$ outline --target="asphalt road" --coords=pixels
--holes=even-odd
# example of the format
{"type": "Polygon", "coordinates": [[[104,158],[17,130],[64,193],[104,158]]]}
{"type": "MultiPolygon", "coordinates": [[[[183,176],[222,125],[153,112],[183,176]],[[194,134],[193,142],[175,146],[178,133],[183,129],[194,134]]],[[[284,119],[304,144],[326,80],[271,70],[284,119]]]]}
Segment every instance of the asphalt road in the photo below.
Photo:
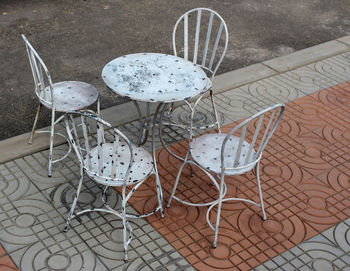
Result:
{"type": "MultiPolygon", "coordinates": [[[[173,26],[180,15],[193,7],[208,7],[220,13],[226,22],[229,30],[229,48],[218,74],[276,57],[350,34],[350,0],[331,1],[327,0],[214,0],[101,0],[0,0],[0,140],[30,131],[38,102],[34,92],[33,81],[28,60],[20,34],[24,33],[41,56],[50,70],[54,81],[69,80],[85,81],[96,86],[101,94],[102,109],[127,101],[107,90],[100,77],[103,66],[112,59],[122,55],[140,52],[151,52],[172,53],[171,35],[173,26]]],[[[50,111],[44,110],[39,121],[39,127],[50,125],[50,111]]]]}

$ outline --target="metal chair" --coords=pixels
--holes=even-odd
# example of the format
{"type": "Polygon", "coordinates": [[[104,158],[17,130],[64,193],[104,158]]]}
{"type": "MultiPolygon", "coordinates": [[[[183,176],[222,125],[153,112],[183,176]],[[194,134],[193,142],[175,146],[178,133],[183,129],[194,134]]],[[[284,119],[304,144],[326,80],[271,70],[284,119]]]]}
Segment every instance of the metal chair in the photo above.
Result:
{"type": "Polygon", "coordinates": [[[80,162],[80,178],[76,193],[66,223],[64,231],[68,229],[71,219],[83,214],[94,211],[111,213],[122,219],[123,227],[124,261],[128,262],[127,248],[132,238],[132,229],[127,218],[143,218],[160,211],[163,218],[162,196],[162,192],[159,178],[154,168],[153,158],[151,154],[143,148],[133,145],[126,136],[117,129],[94,114],[86,112],[75,112],[80,115],[80,121],[74,120],[71,114],[65,116],[65,121],[68,137],[80,162]],[[153,211],[141,215],[129,214],[126,213],[126,205],[129,199],[140,186],[151,174],[155,174],[157,192],[158,204],[153,211]],[[105,208],[95,208],[85,209],[78,212],[74,213],[82,186],[84,171],[87,176],[98,184],[104,186],[102,193],[102,202],[105,208]],[[121,187],[122,206],[121,211],[115,210],[109,206],[106,200],[106,192],[109,187],[121,187]],[[88,120],[90,127],[96,125],[97,136],[97,140],[88,134],[87,124],[88,120]],[[129,234],[127,234],[127,226],[129,230],[129,234]],[[79,140],[81,135],[83,140],[79,140]]]}
{"type": "MultiPolygon", "coordinates": [[[[274,132],[282,117],[285,107],[283,104],[276,104],[257,113],[243,121],[232,129],[229,133],[215,133],[202,135],[194,139],[191,132],[189,149],[184,161],[179,170],[177,176],[172,192],[167,204],[168,208],[173,198],[184,204],[192,206],[209,206],[207,213],[207,222],[211,229],[215,232],[213,244],[213,248],[216,248],[222,202],[231,201],[243,201],[261,207],[263,220],[266,220],[266,216],[264,206],[259,174],[259,166],[263,151],[274,132]],[[182,171],[187,164],[196,166],[204,172],[210,179],[218,190],[219,194],[217,199],[206,203],[192,203],[178,198],[174,195],[178,185],[182,171]],[[256,176],[260,204],[251,200],[243,198],[229,197],[225,198],[226,193],[225,176],[240,175],[254,169],[256,176]],[[218,204],[215,229],[210,222],[209,217],[211,209],[218,204]]],[[[194,111],[191,112],[193,117],[194,111]]]]}
{"type": "Polygon", "coordinates": [[[55,134],[64,137],[66,137],[59,133],[55,133],[55,125],[63,119],[64,115],[61,116],[55,120],[55,112],[63,112],[63,113],[86,108],[93,104],[97,101],[97,107],[98,115],[100,110],[99,99],[99,91],[93,86],[84,82],[74,81],[66,81],[55,83],[53,85],[50,74],[46,66],[38,54],[26,38],[22,33],[22,37],[25,43],[33,76],[35,87],[35,92],[40,102],[37,111],[31,133],[29,140],[29,144],[31,144],[35,133],[50,133],[50,146],[49,153],[48,176],[51,177],[52,173],[52,164],[60,161],[67,157],[71,149],[71,146],[67,153],[57,160],[53,160],[52,154],[53,152],[53,142],[55,134]],[[51,127],[50,131],[35,131],[40,111],[43,105],[47,108],[51,110],[51,127]]]}
{"type": "MultiPolygon", "coordinates": [[[[177,21],[173,30],[172,39],[174,55],[181,57],[198,65],[205,70],[209,78],[213,81],[215,75],[223,59],[227,49],[228,43],[228,32],[226,24],[222,17],[216,12],[207,8],[195,8],[184,13],[177,21]]],[[[220,125],[213,95],[213,90],[211,87],[209,90],[213,114],[213,121],[210,123],[199,124],[191,128],[205,129],[216,126],[219,132],[220,130],[220,125]]],[[[185,120],[181,123],[174,119],[174,105],[172,105],[166,114],[171,124],[179,126],[189,127],[189,120],[185,120]]],[[[195,118],[198,122],[203,118],[207,117],[203,112],[196,110],[195,118]]]]}

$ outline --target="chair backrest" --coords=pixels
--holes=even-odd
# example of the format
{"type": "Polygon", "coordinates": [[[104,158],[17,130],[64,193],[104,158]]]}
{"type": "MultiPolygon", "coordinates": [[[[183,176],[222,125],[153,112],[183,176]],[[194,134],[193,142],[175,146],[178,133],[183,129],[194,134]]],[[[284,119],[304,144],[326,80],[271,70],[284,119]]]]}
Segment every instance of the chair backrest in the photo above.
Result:
{"type": "Polygon", "coordinates": [[[283,115],[285,108],[285,104],[276,104],[261,111],[248,118],[236,126],[228,133],[223,142],[221,152],[221,165],[223,170],[225,165],[224,161],[227,150],[226,146],[232,135],[238,137],[239,141],[237,146],[235,146],[234,161],[232,167],[226,167],[226,170],[246,168],[256,164],[261,159],[262,153],[269,140],[273,134],[283,115]],[[244,145],[246,145],[245,140],[249,145],[249,147],[244,145]]]}
{"type": "Polygon", "coordinates": [[[74,113],[81,117],[79,118],[73,118],[73,114],[69,114],[65,116],[65,121],[67,134],[70,141],[83,168],[92,175],[102,178],[108,182],[108,180],[126,181],[133,162],[133,154],[132,145],[129,139],[124,134],[107,122],[97,116],[93,113],[86,111],[76,111],[74,113]],[[116,170],[119,165],[118,158],[119,145],[128,147],[130,151],[130,161],[129,165],[122,165],[125,170],[125,174],[122,179],[116,175],[116,170]],[[93,161],[91,154],[94,149],[95,153],[95,157],[98,157],[97,161],[93,161]],[[106,174],[105,167],[107,160],[109,165],[108,176],[106,174]],[[107,149],[106,147],[106,143],[110,143],[107,149]]]}
{"type": "Polygon", "coordinates": [[[32,72],[35,86],[35,90],[36,94],[40,101],[44,102],[44,103],[52,105],[53,101],[52,88],[52,82],[50,74],[45,64],[32,46],[24,35],[22,33],[22,37],[26,45],[27,52],[32,72]],[[45,90],[46,87],[49,87],[51,92],[49,96],[45,90]]]}
{"type": "Polygon", "coordinates": [[[174,55],[183,57],[183,58],[201,66],[208,72],[212,80],[226,52],[228,43],[228,32],[226,24],[222,17],[216,12],[210,9],[204,8],[195,8],[184,13],[177,21],[174,27],[172,40],[173,44],[174,55]]]}

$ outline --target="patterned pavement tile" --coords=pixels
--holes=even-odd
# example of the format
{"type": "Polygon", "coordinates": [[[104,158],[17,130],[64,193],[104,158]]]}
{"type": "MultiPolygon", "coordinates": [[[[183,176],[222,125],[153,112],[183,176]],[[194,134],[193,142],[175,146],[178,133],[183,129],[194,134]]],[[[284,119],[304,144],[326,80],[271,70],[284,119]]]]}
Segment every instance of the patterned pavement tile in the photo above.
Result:
{"type": "MultiPolygon", "coordinates": [[[[123,254],[121,228],[121,221],[114,216],[97,213],[86,215],[72,221],[72,226],[66,234],[62,232],[66,217],[73,199],[78,180],[79,167],[74,155],[70,155],[62,164],[57,167],[52,178],[47,178],[47,152],[46,151],[1,165],[0,177],[1,183],[2,203],[0,207],[0,243],[9,255],[0,256],[0,264],[7,268],[14,268],[9,270],[16,270],[16,265],[22,270],[146,270],[194,270],[184,258],[157,232],[144,219],[136,219],[131,221],[134,232],[134,238],[129,247],[129,263],[125,264],[123,260],[123,254]],[[11,265],[10,256],[13,261],[11,265]]],[[[101,190],[90,179],[85,178],[80,199],[77,208],[102,205],[100,198],[101,190]]],[[[109,204],[117,209],[120,205],[120,196],[112,189],[108,197],[109,204]]],[[[129,207],[129,211],[135,213],[135,210],[129,207]]],[[[66,146],[62,146],[63,151],[66,146]]]]}
{"type": "MultiPolygon", "coordinates": [[[[285,103],[304,96],[312,94],[318,91],[344,82],[350,79],[350,53],[347,52],[300,68],[248,84],[244,86],[215,95],[218,110],[223,124],[228,124],[249,116],[270,105],[277,103],[285,103]]],[[[205,112],[206,116],[210,115],[211,110],[211,102],[209,98],[204,98],[199,105],[199,111],[205,112]]],[[[185,106],[177,108],[175,116],[180,120],[187,120],[189,112],[185,106]]],[[[137,136],[137,130],[138,122],[135,122],[133,131],[137,136]]],[[[203,116],[203,122],[210,122],[212,116],[208,119],[203,116]]],[[[177,138],[177,141],[182,139],[177,138]]]]}
{"type": "MultiPolygon", "coordinates": [[[[224,204],[217,250],[211,248],[213,233],[205,221],[206,208],[189,207],[174,203],[166,212],[166,217],[162,219],[158,216],[151,217],[147,220],[198,270],[249,270],[327,229],[350,216],[348,208],[350,192],[349,180],[350,176],[350,164],[347,154],[350,150],[348,133],[350,122],[350,115],[348,114],[350,85],[345,83],[287,103],[287,109],[280,126],[266,149],[261,165],[263,188],[268,220],[263,222],[257,208],[241,203],[224,204]]],[[[188,177],[189,172],[184,173],[178,189],[178,195],[193,202],[205,201],[215,198],[215,193],[203,173],[195,169],[193,177],[188,177]]],[[[163,149],[157,153],[166,198],[168,197],[180,163],[163,149]]],[[[251,172],[242,176],[231,178],[228,191],[236,195],[256,199],[257,193],[254,188],[255,177],[251,172]]],[[[146,200],[141,196],[134,198],[133,207],[139,212],[150,210],[156,203],[156,197],[146,200]]],[[[297,266],[307,264],[295,259],[292,265],[289,261],[283,262],[284,257],[277,264],[288,270],[293,270],[297,266]]],[[[180,142],[172,145],[173,150],[182,151],[187,144],[180,142]]],[[[309,257],[316,267],[324,263],[314,260],[315,253],[309,257]]],[[[232,124],[225,127],[226,132],[234,126],[232,124]]],[[[342,256],[342,262],[347,260],[342,256]]]]}
{"type": "MultiPolygon", "coordinates": [[[[226,131],[233,127],[234,123],[270,105],[281,102],[288,105],[280,126],[266,150],[261,166],[261,177],[268,220],[263,222],[258,209],[244,203],[224,204],[217,249],[211,249],[213,233],[205,221],[206,208],[187,207],[174,202],[166,212],[166,217],[161,219],[158,213],[146,220],[131,220],[135,235],[130,245],[128,265],[122,261],[121,222],[113,216],[93,213],[72,221],[72,227],[66,234],[61,231],[77,186],[79,166],[73,154],[62,163],[55,164],[53,178],[47,178],[47,150],[0,165],[0,245],[0,270],[44,270],[52,269],[77,270],[210,270],[277,270],[322,270],[322,268],[347,270],[349,264],[350,200],[350,113],[350,82],[343,82],[350,79],[350,53],[345,53],[219,94],[215,96],[220,117],[226,131]]],[[[189,177],[190,170],[185,171],[179,189],[182,197],[198,202],[214,199],[216,195],[204,174],[194,167],[194,177],[189,177]]],[[[158,151],[159,166],[165,197],[169,196],[180,163],[163,149],[158,151]]],[[[139,213],[153,209],[156,203],[154,179],[150,179],[133,197],[129,211],[139,213]]],[[[239,196],[256,199],[255,176],[249,173],[239,177],[231,178],[228,191],[239,196]]],[[[184,156],[186,134],[180,128],[164,127],[165,142],[176,153],[184,156]]],[[[78,207],[90,205],[101,206],[100,189],[86,177],[78,207]]],[[[209,98],[204,98],[199,110],[205,113],[198,118],[203,122],[211,122],[211,103],[209,98]]],[[[120,127],[134,142],[137,138],[139,123],[135,121],[120,127]]],[[[120,205],[119,194],[112,190],[108,198],[109,203],[117,209],[120,205]]],[[[188,110],[184,106],[176,109],[175,116],[182,120],[188,120],[188,110]]],[[[63,155],[68,147],[63,145],[55,149],[55,155],[63,155]]],[[[157,149],[162,146],[157,138],[156,143],[157,149]]],[[[145,145],[150,151],[151,145],[149,140],[145,145]]]]}
{"type": "Polygon", "coordinates": [[[350,220],[348,219],[336,225],[316,236],[299,244],[293,248],[270,260],[255,268],[254,270],[259,271],[272,270],[270,269],[287,271],[290,270],[310,270],[314,271],[323,270],[350,270],[350,257],[349,253],[350,249],[350,220]]]}
{"type": "Polygon", "coordinates": [[[294,86],[291,86],[285,83],[285,79],[282,75],[279,75],[264,79],[245,86],[241,87],[241,89],[245,89],[251,96],[260,101],[256,104],[260,105],[262,100],[264,102],[261,109],[265,108],[267,104],[268,105],[279,103],[284,103],[301,97],[305,95],[294,86]]]}
{"type": "Polygon", "coordinates": [[[323,75],[318,72],[311,69],[307,67],[303,67],[284,73],[280,75],[281,81],[283,80],[284,84],[291,86],[299,90],[306,95],[312,94],[316,91],[335,85],[339,83],[333,79],[323,75]]]}
{"type": "Polygon", "coordinates": [[[346,81],[350,80],[350,65],[349,67],[350,59],[350,53],[346,51],[346,53],[335,56],[309,65],[307,67],[319,73],[335,80],[339,83],[342,83],[346,81]]]}

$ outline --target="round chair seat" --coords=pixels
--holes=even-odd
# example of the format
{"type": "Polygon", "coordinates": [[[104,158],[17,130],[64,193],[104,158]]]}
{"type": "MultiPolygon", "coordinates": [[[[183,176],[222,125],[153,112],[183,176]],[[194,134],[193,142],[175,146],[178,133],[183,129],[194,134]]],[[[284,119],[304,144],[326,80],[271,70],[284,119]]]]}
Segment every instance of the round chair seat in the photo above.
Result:
{"type": "MultiPolygon", "coordinates": [[[[207,134],[199,137],[195,139],[193,144],[191,153],[194,160],[203,167],[216,173],[221,174],[221,150],[223,142],[227,135],[222,133],[217,133],[215,134],[207,134]]],[[[250,170],[254,167],[255,163],[247,167],[241,168],[239,167],[253,163],[256,159],[256,153],[254,148],[247,162],[245,162],[249,150],[250,144],[244,141],[242,147],[241,154],[239,159],[238,164],[236,169],[231,169],[226,171],[225,174],[232,175],[241,174],[250,170]]],[[[224,164],[225,168],[233,168],[235,158],[239,143],[239,138],[232,135],[226,144],[224,156],[224,164]]]]}
{"type": "MultiPolygon", "coordinates": [[[[53,90],[55,109],[57,111],[63,112],[67,112],[86,108],[95,103],[99,96],[98,90],[90,84],[84,82],[74,81],[64,81],[53,84],[53,90]]],[[[45,97],[43,91],[41,94],[40,100],[46,107],[51,108],[51,94],[50,87],[46,87],[44,91],[45,91],[45,97]]]]}
{"type": "MultiPolygon", "coordinates": [[[[87,158],[84,159],[84,167],[86,170],[87,175],[100,184],[112,186],[122,186],[125,175],[130,162],[130,150],[127,144],[120,144],[117,151],[116,170],[116,179],[105,179],[107,177],[111,177],[111,172],[113,149],[113,143],[102,143],[103,162],[102,167],[103,169],[102,176],[100,176],[98,164],[98,147],[91,149],[89,153],[91,168],[89,167],[87,158]],[[106,176],[104,179],[103,176],[106,176]]],[[[141,147],[133,146],[132,149],[134,153],[133,159],[134,159],[127,181],[127,185],[134,184],[147,178],[152,173],[153,167],[153,160],[151,154],[141,147]]]]}

